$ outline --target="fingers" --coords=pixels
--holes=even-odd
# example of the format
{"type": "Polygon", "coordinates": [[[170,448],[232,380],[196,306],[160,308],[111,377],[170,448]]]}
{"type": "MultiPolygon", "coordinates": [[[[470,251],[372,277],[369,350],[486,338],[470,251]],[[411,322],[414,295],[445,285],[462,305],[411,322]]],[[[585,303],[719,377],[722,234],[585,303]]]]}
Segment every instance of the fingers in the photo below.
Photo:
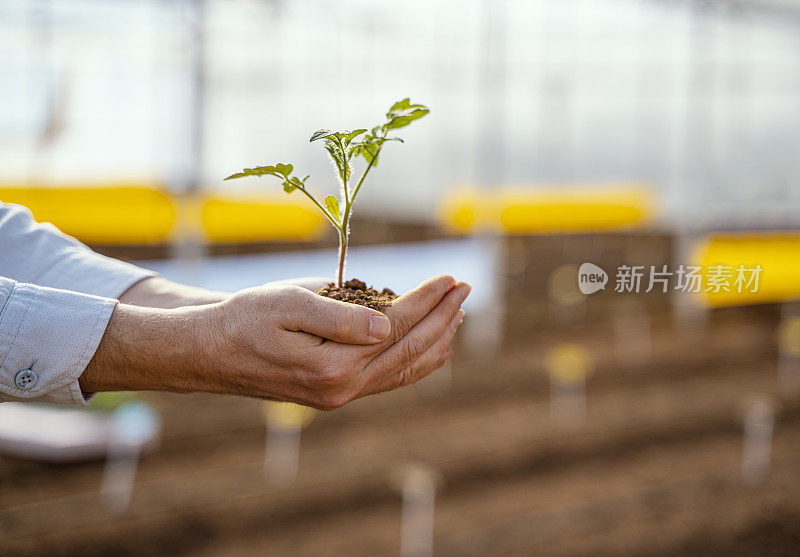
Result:
{"type": "Polygon", "coordinates": [[[464,310],[458,310],[445,332],[415,361],[405,373],[394,374],[389,376],[385,381],[375,386],[369,394],[377,393],[391,390],[400,386],[410,384],[418,381],[445,365],[452,353],[450,345],[458,328],[463,320],[464,310]]]}
{"type": "Polygon", "coordinates": [[[387,313],[392,322],[391,342],[396,342],[401,338],[416,324],[433,310],[438,305],[445,295],[455,287],[456,283],[454,278],[448,275],[440,275],[427,280],[413,290],[396,299],[387,313]]]}
{"type": "Polygon", "coordinates": [[[297,286],[281,287],[281,296],[284,300],[281,321],[284,327],[288,330],[304,332],[341,343],[367,345],[380,343],[390,335],[391,323],[385,315],[372,309],[323,297],[297,286]]]}
{"type": "Polygon", "coordinates": [[[365,368],[365,376],[368,385],[383,385],[387,381],[393,385],[388,388],[395,388],[409,383],[416,372],[416,361],[448,331],[460,311],[460,307],[472,288],[465,283],[458,283],[456,287],[446,294],[440,303],[420,321],[400,340],[373,359],[365,368]]]}

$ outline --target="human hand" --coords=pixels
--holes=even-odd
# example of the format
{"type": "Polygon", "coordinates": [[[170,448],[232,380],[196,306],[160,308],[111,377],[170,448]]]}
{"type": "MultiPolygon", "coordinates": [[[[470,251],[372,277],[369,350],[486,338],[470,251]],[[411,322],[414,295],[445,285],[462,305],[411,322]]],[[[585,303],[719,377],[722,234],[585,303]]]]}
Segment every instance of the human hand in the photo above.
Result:
{"type": "Polygon", "coordinates": [[[396,299],[385,315],[375,310],[326,298],[298,286],[270,284],[241,291],[222,303],[206,307],[212,313],[206,319],[209,355],[194,382],[204,390],[232,393],[293,402],[327,410],[337,408],[356,398],[396,388],[417,381],[443,365],[451,353],[449,345],[463,316],[460,306],[469,293],[471,287],[445,275],[428,280],[415,289],[396,299]]]}

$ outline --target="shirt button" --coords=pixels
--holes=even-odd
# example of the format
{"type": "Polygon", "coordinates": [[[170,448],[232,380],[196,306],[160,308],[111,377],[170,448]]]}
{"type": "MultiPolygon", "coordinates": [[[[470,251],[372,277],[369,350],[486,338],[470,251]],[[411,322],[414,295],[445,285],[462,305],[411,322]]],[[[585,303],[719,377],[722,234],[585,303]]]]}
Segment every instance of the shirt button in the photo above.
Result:
{"type": "Polygon", "coordinates": [[[15,383],[17,387],[23,390],[27,390],[32,388],[36,385],[38,381],[38,377],[36,373],[31,368],[27,368],[17,372],[15,376],[15,383]]]}

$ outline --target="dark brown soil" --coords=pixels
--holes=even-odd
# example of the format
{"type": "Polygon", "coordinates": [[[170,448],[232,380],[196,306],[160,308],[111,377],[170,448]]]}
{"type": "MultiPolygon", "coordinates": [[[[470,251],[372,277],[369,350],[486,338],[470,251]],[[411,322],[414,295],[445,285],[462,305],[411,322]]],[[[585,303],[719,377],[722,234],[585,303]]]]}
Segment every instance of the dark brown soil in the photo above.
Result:
{"type": "Polygon", "coordinates": [[[385,288],[380,292],[371,287],[368,287],[364,282],[357,279],[352,279],[345,282],[342,288],[337,287],[334,283],[330,283],[326,286],[316,291],[316,293],[333,299],[356,304],[364,306],[381,311],[391,306],[392,301],[398,297],[392,290],[385,288]]]}

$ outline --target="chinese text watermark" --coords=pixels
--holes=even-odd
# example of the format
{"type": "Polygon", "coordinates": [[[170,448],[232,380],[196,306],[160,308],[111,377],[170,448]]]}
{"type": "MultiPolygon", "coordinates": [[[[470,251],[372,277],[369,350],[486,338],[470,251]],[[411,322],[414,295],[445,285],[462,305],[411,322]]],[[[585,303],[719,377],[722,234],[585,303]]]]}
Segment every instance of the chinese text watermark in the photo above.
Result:
{"type": "MultiPolygon", "coordinates": [[[[712,265],[706,267],[687,265],[681,265],[671,268],[667,264],[659,265],[621,265],[616,270],[614,292],[621,293],[648,293],[653,291],[666,292],[673,290],[688,293],[698,293],[705,292],[714,294],[723,292],[756,293],[759,288],[759,279],[763,269],[761,265],[747,266],[712,265]]],[[[580,291],[585,294],[591,294],[605,288],[609,278],[607,273],[597,265],[590,263],[584,263],[579,267],[578,282],[580,291]]]]}

